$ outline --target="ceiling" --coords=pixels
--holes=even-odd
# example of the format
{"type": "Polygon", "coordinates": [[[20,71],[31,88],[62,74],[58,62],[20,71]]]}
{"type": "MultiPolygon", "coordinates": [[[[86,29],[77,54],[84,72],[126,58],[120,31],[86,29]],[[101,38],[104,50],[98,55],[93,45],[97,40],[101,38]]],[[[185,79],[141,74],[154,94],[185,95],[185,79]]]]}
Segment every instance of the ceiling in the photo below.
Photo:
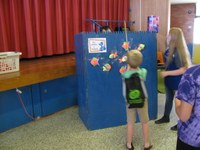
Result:
{"type": "Polygon", "coordinates": [[[171,2],[171,4],[175,4],[186,3],[195,3],[199,1],[197,0],[170,0],[171,2]]]}

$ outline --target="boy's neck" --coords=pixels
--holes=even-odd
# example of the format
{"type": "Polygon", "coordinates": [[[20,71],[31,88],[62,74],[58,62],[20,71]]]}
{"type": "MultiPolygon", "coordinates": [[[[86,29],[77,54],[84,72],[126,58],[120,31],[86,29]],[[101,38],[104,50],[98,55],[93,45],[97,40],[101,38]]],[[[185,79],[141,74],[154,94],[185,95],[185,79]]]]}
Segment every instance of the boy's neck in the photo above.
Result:
{"type": "Polygon", "coordinates": [[[138,70],[140,68],[138,67],[132,67],[128,70],[135,71],[133,70],[138,70]]]}

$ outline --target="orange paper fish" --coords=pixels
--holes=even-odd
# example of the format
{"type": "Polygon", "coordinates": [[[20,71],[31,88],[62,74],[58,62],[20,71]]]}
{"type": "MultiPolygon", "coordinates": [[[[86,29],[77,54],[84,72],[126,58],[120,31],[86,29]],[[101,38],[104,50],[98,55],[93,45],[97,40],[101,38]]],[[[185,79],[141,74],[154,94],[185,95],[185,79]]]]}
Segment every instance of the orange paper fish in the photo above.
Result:
{"type": "Polygon", "coordinates": [[[129,42],[124,42],[122,46],[126,51],[128,51],[130,47],[129,46],[129,42]]]}
{"type": "Polygon", "coordinates": [[[119,71],[122,75],[126,70],[126,67],[124,66],[122,66],[119,71]]]}
{"type": "Polygon", "coordinates": [[[95,57],[93,57],[90,62],[92,66],[93,64],[94,68],[96,65],[99,65],[99,59],[95,57]]]}

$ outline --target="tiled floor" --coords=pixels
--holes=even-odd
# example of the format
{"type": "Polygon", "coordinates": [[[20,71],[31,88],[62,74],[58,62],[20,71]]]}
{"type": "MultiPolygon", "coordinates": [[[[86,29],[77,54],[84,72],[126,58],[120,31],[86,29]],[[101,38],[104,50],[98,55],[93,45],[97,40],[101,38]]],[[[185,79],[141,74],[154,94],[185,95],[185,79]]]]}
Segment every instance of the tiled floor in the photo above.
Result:
{"type": "MultiPolygon", "coordinates": [[[[0,134],[0,150],[125,150],[126,132],[126,126],[121,126],[110,128],[91,131],[88,131],[83,124],[78,115],[78,107],[74,106],[63,111],[57,113],[53,115],[43,118],[38,121],[32,122],[10,130],[0,134]]],[[[172,126],[176,123],[177,119],[173,109],[171,116],[171,122],[166,124],[160,125],[156,125],[153,120],[149,122],[151,136],[151,140],[153,145],[153,150],[175,150],[176,140],[176,132],[171,131],[170,128],[172,126]]],[[[133,142],[136,150],[142,150],[143,145],[142,134],[140,123],[135,124],[135,137],[133,142]]],[[[161,117],[164,110],[164,94],[158,94],[158,117],[161,117]]]]}

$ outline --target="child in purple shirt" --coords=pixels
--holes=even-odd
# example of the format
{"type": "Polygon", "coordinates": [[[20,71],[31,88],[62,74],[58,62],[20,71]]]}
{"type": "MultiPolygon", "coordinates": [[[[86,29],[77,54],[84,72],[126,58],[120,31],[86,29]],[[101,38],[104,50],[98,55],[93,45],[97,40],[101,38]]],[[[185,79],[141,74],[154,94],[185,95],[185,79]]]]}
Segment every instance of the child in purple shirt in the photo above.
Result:
{"type": "Polygon", "coordinates": [[[200,65],[196,65],[188,69],[183,76],[179,85],[176,98],[175,104],[176,108],[176,112],[180,120],[179,119],[178,126],[178,131],[177,150],[200,150],[200,65]]]}

